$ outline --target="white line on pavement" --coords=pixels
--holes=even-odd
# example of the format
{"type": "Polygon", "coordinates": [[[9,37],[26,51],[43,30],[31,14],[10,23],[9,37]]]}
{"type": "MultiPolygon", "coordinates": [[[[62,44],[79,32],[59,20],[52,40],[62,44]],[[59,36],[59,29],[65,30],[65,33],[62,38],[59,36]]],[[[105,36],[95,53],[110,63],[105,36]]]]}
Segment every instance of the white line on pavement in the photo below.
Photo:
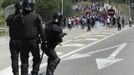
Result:
{"type": "Polygon", "coordinates": [[[95,37],[106,37],[108,35],[85,35],[80,37],[92,37],[90,36],[95,37]]]}
{"type": "Polygon", "coordinates": [[[85,45],[83,44],[66,44],[59,47],[67,47],[71,46],[76,47],[81,47],[85,45]]]}
{"type": "Polygon", "coordinates": [[[91,38],[85,38],[83,39],[77,39],[72,41],[85,41],[83,40],[88,41],[95,41],[99,39],[91,38]]]}

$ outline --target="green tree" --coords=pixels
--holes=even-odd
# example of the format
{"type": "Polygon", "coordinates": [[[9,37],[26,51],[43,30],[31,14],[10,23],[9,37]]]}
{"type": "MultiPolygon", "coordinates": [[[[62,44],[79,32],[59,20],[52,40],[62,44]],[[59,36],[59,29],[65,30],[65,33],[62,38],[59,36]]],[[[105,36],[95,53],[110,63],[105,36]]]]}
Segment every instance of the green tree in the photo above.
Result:
{"type": "Polygon", "coordinates": [[[36,3],[36,12],[40,14],[46,22],[47,21],[48,21],[52,19],[52,14],[57,11],[60,11],[60,4],[59,0],[48,0],[50,1],[46,0],[38,0],[36,3]]]}
{"type": "Polygon", "coordinates": [[[12,4],[17,3],[15,2],[19,0],[4,0],[4,2],[2,4],[2,8],[4,8],[12,4]]]}
{"type": "MultiPolygon", "coordinates": [[[[48,21],[52,20],[52,16],[54,13],[55,12],[61,12],[62,7],[61,6],[61,0],[48,0],[50,1],[46,0],[37,0],[36,5],[36,12],[40,14],[47,23],[48,21]]],[[[64,14],[67,15],[71,14],[72,10],[72,5],[71,1],[67,0],[64,0],[64,14]]]]}
{"type": "MultiPolygon", "coordinates": [[[[38,13],[43,17],[44,21],[48,22],[49,21],[52,19],[52,14],[53,16],[54,12],[61,12],[62,7],[61,6],[61,0],[36,0],[36,2],[35,6],[36,4],[35,9],[37,13],[38,13]]],[[[66,15],[70,15],[72,12],[72,4],[71,0],[63,0],[64,2],[64,14],[66,15]]],[[[4,8],[8,6],[9,5],[16,3],[16,1],[24,1],[22,0],[4,0],[3,5],[2,3],[2,8],[4,8]]]]}
{"type": "Polygon", "coordinates": [[[73,6],[71,2],[71,0],[64,0],[64,15],[67,16],[72,15],[73,11],[72,6],[73,6]]]}

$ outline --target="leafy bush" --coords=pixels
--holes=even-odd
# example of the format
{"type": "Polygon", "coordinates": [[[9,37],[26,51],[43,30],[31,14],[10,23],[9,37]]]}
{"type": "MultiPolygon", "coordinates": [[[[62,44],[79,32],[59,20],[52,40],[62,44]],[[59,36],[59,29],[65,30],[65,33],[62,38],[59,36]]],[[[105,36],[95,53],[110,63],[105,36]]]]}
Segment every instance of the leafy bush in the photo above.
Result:
{"type": "Polygon", "coordinates": [[[3,15],[1,13],[0,16],[0,27],[4,27],[5,25],[5,20],[3,15]]]}

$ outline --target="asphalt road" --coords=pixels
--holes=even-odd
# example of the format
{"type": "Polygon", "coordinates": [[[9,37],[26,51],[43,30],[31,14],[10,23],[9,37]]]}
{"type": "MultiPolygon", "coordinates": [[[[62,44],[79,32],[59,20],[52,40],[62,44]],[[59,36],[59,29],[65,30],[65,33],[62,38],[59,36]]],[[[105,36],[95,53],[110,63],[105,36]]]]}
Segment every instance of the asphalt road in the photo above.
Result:
{"type": "MultiPolygon", "coordinates": [[[[79,36],[70,40],[70,41],[64,44],[60,47],[57,47],[57,51],[62,53],[63,54],[59,55],[62,60],[55,72],[55,75],[133,75],[134,69],[134,58],[133,60],[134,54],[133,52],[134,46],[133,47],[134,42],[134,37],[133,32],[134,34],[134,28],[125,28],[121,31],[117,31],[116,29],[112,29],[110,30],[104,29],[88,33],[86,33],[81,36],[79,36]]],[[[40,72],[43,73],[44,73],[46,68],[45,65],[43,65],[40,72]]],[[[41,74],[44,75],[46,74],[41,74]]]]}
{"type": "MultiPolygon", "coordinates": [[[[55,72],[55,75],[133,75],[134,69],[134,62],[133,64],[134,58],[133,60],[134,54],[133,52],[134,46],[133,47],[134,41],[134,37],[133,32],[134,34],[134,28],[125,27],[122,31],[116,31],[118,30],[114,28],[110,29],[106,28],[95,29],[92,31],[87,33],[86,31],[72,30],[73,32],[66,30],[68,34],[65,38],[64,41],[61,46],[57,46],[56,50],[58,54],[62,61],[61,62],[58,66],[55,72]]],[[[10,61],[10,55],[7,42],[3,42],[0,46],[0,61],[1,59],[0,66],[0,75],[13,75],[11,74],[10,61]]],[[[43,61],[41,65],[40,73],[42,73],[42,75],[45,75],[46,65],[47,65],[46,62],[47,57],[45,56],[44,55],[43,61]]]]}

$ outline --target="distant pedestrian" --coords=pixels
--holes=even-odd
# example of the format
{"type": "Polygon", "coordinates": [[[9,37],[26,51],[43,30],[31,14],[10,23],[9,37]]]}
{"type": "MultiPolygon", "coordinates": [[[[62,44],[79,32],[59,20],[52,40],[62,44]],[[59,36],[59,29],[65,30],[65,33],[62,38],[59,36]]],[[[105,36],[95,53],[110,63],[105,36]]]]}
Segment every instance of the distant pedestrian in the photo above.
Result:
{"type": "Polygon", "coordinates": [[[72,22],[70,17],[69,16],[67,22],[68,20],[68,27],[71,31],[72,27],[72,22]]]}
{"type": "Polygon", "coordinates": [[[91,21],[89,16],[87,19],[87,31],[91,31],[91,21]]]}
{"type": "Polygon", "coordinates": [[[107,27],[111,28],[110,27],[110,16],[108,16],[107,19],[107,27]]]}
{"type": "Polygon", "coordinates": [[[125,21],[123,16],[121,22],[122,20],[122,27],[126,26],[125,25],[125,21]]]}
{"type": "Polygon", "coordinates": [[[116,22],[116,18],[114,16],[112,19],[112,26],[115,27],[116,22]]]}
{"type": "Polygon", "coordinates": [[[129,18],[129,27],[132,27],[132,23],[131,25],[132,21],[132,18],[129,18]]]}
{"type": "Polygon", "coordinates": [[[121,29],[120,17],[117,18],[117,19],[118,31],[122,30],[121,29]]]}

